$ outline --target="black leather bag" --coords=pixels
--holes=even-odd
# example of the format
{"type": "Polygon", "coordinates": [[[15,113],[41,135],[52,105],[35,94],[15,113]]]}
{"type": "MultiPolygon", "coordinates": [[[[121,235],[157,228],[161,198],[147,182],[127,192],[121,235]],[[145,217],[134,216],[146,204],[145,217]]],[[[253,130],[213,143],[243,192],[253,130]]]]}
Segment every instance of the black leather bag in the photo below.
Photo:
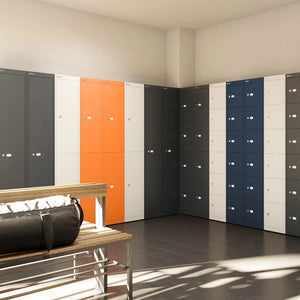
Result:
{"type": "Polygon", "coordinates": [[[83,220],[83,212],[77,199],[69,196],[67,204],[52,207],[49,204],[51,197],[39,199],[40,202],[30,203],[32,201],[27,201],[17,204],[23,206],[29,210],[23,211],[13,212],[11,208],[15,203],[5,204],[8,206],[2,207],[2,214],[0,211],[0,254],[35,249],[46,249],[49,251],[54,247],[68,245],[73,243],[77,237],[83,220]],[[4,208],[10,212],[3,213],[4,208]],[[40,210],[39,206],[44,206],[40,210]],[[34,209],[31,208],[34,204],[34,209]]]}

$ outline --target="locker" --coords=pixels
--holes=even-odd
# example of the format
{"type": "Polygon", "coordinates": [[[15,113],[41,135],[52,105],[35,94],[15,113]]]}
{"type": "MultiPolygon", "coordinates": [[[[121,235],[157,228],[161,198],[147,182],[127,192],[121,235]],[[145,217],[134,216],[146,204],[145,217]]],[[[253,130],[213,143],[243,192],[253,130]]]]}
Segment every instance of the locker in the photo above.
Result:
{"type": "Polygon", "coordinates": [[[209,129],[212,130],[225,130],[226,126],[226,110],[224,109],[210,109],[210,118],[209,129]]]}
{"type": "Polygon", "coordinates": [[[264,188],[263,181],[263,177],[255,177],[245,176],[244,181],[243,192],[245,200],[247,199],[251,201],[257,201],[262,203],[263,201],[264,188]]]}
{"type": "Polygon", "coordinates": [[[286,178],[289,179],[300,179],[300,155],[296,155],[288,154],[286,156],[286,178]]]}
{"type": "Polygon", "coordinates": [[[227,223],[237,224],[238,225],[243,225],[244,223],[243,206],[243,201],[242,197],[234,198],[236,197],[228,197],[227,195],[226,208],[226,219],[227,223]]]}
{"type": "Polygon", "coordinates": [[[274,130],[265,130],[264,133],[264,152],[269,154],[280,153],[285,153],[285,130],[281,129],[276,129],[274,130]]]}
{"type": "Polygon", "coordinates": [[[244,127],[243,112],[243,108],[228,108],[226,114],[226,129],[229,130],[242,130],[244,127]]]}
{"type": "Polygon", "coordinates": [[[245,130],[258,129],[263,129],[264,119],[264,114],[263,107],[259,106],[250,106],[245,108],[244,121],[245,126],[245,130]]]}
{"type": "Polygon", "coordinates": [[[210,109],[216,109],[218,108],[227,110],[226,109],[226,84],[224,81],[223,83],[211,84],[209,86],[209,101],[210,109]]]}
{"type": "Polygon", "coordinates": [[[245,176],[263,176],[264,159],[262,154],[252,153],[246,153],[245,156],[244,162],[245,176]]]}
{"type": "Polygon", "coordinates": [[[249,106],[263,106],[264,102],[263,101],[263,97],[264,93],[263,88],[263,78],[258,78],[256,79],[245,80],[244,83],[244,103],[246,107],[249,106]]]}
{"type": "Polygon", "coordinates": [[[286,77],[286,102],[289,103],[296,103],[300,102],[300,75],[299,73],[295,73],[293,74],[287,74],[286,77]]]}
{"type": "Polygon", "coordinates": [[[218,221],[226,222],[226,196],[224,195],[217,195],[210,193],[209,198],[210,202],[209,211],[209,219],[215,220],[218,221]]]}
{"type": "Polygon", "coordinates": [[[93,79],[81,78],[80,93],[81,93],[80,112],[81,115],[80,120],[80,142],[81,140],[80,149],[80,153],[99,153],[103,151],[103,132],[102,111],[103,113],[102,105],[102,101],[103,97],[102,92],[102,81],[93,79]]]}
{"type": "Polygon", "coordinates": [[[210,152],[209,153],[210,162],[209,167],[209,171],[212,173],[221,173],[225,174],[226,172],[226,152],[214,152],[212,151],[210,152]]]}
{"type": "Polygon", "coordinates": [[[297,180],[287,180],[286,183],[286,201],[287,205],[295,205],[300,203],[300,192],[299,181],[297,180]]]}
{"type": "Polygon", "coordinates": [[[226,131],[227,135],[226,137],[227,141],[226,145],[227,149],[227,153],[232,152],[243,152],[244,135],[242,130],[234,130],[230,131],[226,131]]]}
{"type": "Polygon", "coordinates": [[[273,76],[265,77],[264,80],[264,101],[265,105],[269,106],[270,105],[274,105],[278,104],[285,105],[285,75],[276,75],[278,76],[273,76]]]}
{"type": "Polygon", "coordinates": [[[296,205],[287,205],[286,208],[286,233],[290,235],[300,236],[300,205],[298,204],[296,205]]]}
{"type": "MultiPolygon", "coordinates": [[[[289,128],[300,128],[300,103],[289,103],[286,106],[286,127],[289,128]]],[[[300,102],[300,100],[298,101],[300,102]]]]}
{"type": "Polygon", "coordinates": [[[241,177],[244,173],[244,157],[243,153],[239,153],[227,152],[227,164],[226,166],[227,174],[232,175],[241,175],[241,177]]]}
{"type": "Polygon", "coordinates": [[[233,198],[237,198],[242,199],[243,195],[244,183],[243,177],[238,175],[228,175],[227,173],[226,184],[226,189],[227,199],[233,198]]]}
{"type": "Polygon", "coordinates": [[[103,100],[102,106],[103,110],[102,116],[103,120],[103,140],[105,141],[103,145],[103,152],[108,153],[124,152],[124,82],[105,81],[102,86],[103,100]]]}
{"type": "Polygon", "coordinates": [[[57,153],[55,157],[55,184],[57,185],[76,184],[80,183],[80,154],[71,153],[57,153]]]}
{"type": "Polygon", "coordinates": [[[138,84],[130,83],[126,82],[125,85],[125,147],[125,152],[132,151],[144,151],[144,84],[138,84]]]}
{"type": "Polygon", "coordinates": [[[219,195],[226,195],[226,176],[225,174],[211,173],[209,177],[210,179],[210,183],[209,188],[211,193],[219,195]]]}
{"type": "Polygon", "coordinates": [[[209,135],[210,133],[209,148],[210,152],[225,152],[226,150],[226,131],[224,130],[221,131],[210,131],[209,135]]]}
{"type": "Polygon", "coordinates": [[[264,157],[264,170],[265,178],[272,178],[285,179],[285,163],[286,157],[285,159],[285,154],[265,154],[264,157]]]}
{"type": "Polygon", "coordinates": [[[181,152],[180,157],[180,162],[179,166],[180,178],[183,181],[194,181],[207,182],[209,178],[209,169],[208,152],[181,152]]]}
{"type": "Polygon", "coordinates": [[[20,188],[25,187],[25,162],[24,158],[25,144],[25,134],[24,130],[25,120],[25,91],[26,73],[18,71],[10,70],[0,69],[0,88],[1,92],[0,97],[0,136],[1,140],[0,151],[0,189],[13,188],[20,188]]]}
{"type": "Polygon", "coordinates": [[[106,206],[106,225],[120,223],[124,222],[124,211],[125,207],[124,202],[124,153],[102,153],[102,182],[106,182],[108,186],[106,206]]]}
{"type": "Polygon", "coordinates": [[[27,100],[28,114],[27,131],[28,135],[27,154],[29,162],[29,168],[27,176],[27,185],[31,187],[40,186],[54,185],[54,75],[49,74],[33,73],[29,72],[27,75],[27,100]]]}
{"type": "Polygon", "coordinates": [[[243,81],[236,81],[234,82],[227,82],[226,85],[226,101],[227,109],[235,107],[243,107],[244,99],[243,101],[244,93],[243,81]]]}
{"type": "Polygon", "coordinates": [[[209,202],[208,197],[209,193],[208,189],[208,185],[204,184],[201,184],[193,182],[181,182],[180,187],[180,206],[181,212],[187,214],[200,217],[207,218],[209,217],[209,202]]]}
{"type": "Polygon", "coordinates": [[[264,128],[267,129],[284,129],[285,127],[285,105],[281,104],[283,105],[265,105],[264,110],[264,128]]]}
{"type": "Polygon", "coordinates": [[[144,152],[125,152],[125,222],[137,220],[144,219],[144,152]]]}
{"type": "Polygon", "coordinates": [[[267,202],[271,203],[275,203],[283,205],[285,204],[285,189],[286,183],[285,185],[285,180],[281,179],[265,178],[264,181],[264,201],[267,202]]]}
{"type": "Polygon", "coordinates": [[[248,199],[245,200],[244,209],[244,225],[250,227],[261,229],[263,229],[264,225],[263,220],[263,202],[259,201],[253,201],[253,199],[250,200],[248,199]]]}
{"type": "Polygon", "coordinates": [[[264,205],[264,230],[281,233],[285,234],[285,216],[286,214],[285,209],[285,205],[281,204],[265,202],[264,205]]]}
{"type": "Polygon", "coordinates": [[[244,140],[244,149],[247,154],[247,152],[254,153],[259,153],[263,152],[263,148],[264,142],[263,137],[264,139],[264,132],[261,130],[247,130],[245,131],[244,140]]]}
{"type": "Polygon", "coordinates": [[[300,129],[287,129],[286,132],[286,153],[291,154],[300,154],[300,129]]]}

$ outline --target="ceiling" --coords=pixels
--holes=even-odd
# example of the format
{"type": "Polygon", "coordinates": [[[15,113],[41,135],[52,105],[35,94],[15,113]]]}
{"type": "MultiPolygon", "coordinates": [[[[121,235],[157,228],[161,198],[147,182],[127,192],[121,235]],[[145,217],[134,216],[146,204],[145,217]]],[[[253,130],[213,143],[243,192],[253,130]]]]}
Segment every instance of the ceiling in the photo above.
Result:
{"type": "Polygon", "coordinates": [[[300,2],[300,0],[38,0],[45,2],[74,9],[99,15],[116,19],[163,29],[167,29],[177,27],[181,27],[193,29],[197,29],[240,18],[250,15],[270,10],[293,3],[300,2]]]}

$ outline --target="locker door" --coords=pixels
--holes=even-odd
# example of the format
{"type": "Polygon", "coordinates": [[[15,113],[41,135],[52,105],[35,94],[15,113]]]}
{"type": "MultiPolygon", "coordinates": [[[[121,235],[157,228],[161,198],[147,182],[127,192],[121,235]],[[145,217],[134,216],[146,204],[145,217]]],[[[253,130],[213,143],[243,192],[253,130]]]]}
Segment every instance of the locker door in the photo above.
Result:
{"type": "Polygon", "coordinates": [[[290,104],[289,102],[286,106],[286,127],[289,128],[300,128],[300,103],[296,103],[290,104]]]}
{"type": "Polygon", "coordinates": [[[246,80],[244,82],[244,102],[246,107],[249,106],[263,106],[264,103],[263,98],[264,93],[263,88],[263,78],[256,78],[258,79],[254,79],[246,80]]]}
{"type": "Polygon", "coordinates": [[[269,106],[270,105],[275,105],[279,104],[284,105],[285,103],[285,75],[276,75],[278,76],[273,76],[265,77],[264,80],[264,101],[265,105],[269,106]]]}
{"type": "Polygon", "coordinates": [[[285,127],[285,105],[281,104],[283,105],[266,105],[264,108],[264,128],[267,129],[284,129],[285,127]]]}
{"type": "Polygon", "coordinates": [[[226,182],[226,189],[227,199],[233,198],[237,198],[241,199],[243,196],[243,188],[244,186],[243,177],[239,175],[227,175],[226,182]]]}
{"type": "Polygon", "coordinates": [[[124,222],[124,153],[102,153],[102,182],[108,183],[108,189],[106,205],[106,225],[120,223],[124,222]]]}
{"type": "Polygon", "coordinates": [[[125,222],[137,220],[144,219],[144,152],[126,152],[125,155],[125,222]]]}
{"type": "Polygon", "coordinates": [[[45,186],[54,184],[54,76],[49,74],[27,73],[28,109],[28,138],[29,136],[28,146],[29,170],[29,174],[27,180],[28,186],[45,186]]]}
{"type": "Polygon", "coordinates": [[[211,173],[210,176],[210,191],[218,195],[226,195],[226,178],[225,174],[211,173]]]}
{"type": "Polygon", "coordinates": [[[227,174],[232,175],[243,175],[244,173],[244,160],[243,153],[238,153],[228,152],[227,155],[227,164],[226,166],[227,174]]]}
{"type": "Polygon", "coordinates": [[[263,137],[264,139],[264,132],[261,130],[246,130],[245,133],[244,142],[244,146],[245,152],[258,153],[263,152],[263,148],[264,142],[263,137]]]}
{"type": "Polygon", "coordinates": [[[218,109],[216,108],[226,109],[226,83],[218,83],[216,84],[210,84],[209,87],[209,99],[210,97],[209,104],[211,109],[218,109]]]}
{"type": "Polygon", "coordinates": [[[299,154],[300,152],[300,129],[287,129],[286,132],[286,153],[293,154],[299,154]]]}
{"type": "Polygon", "coordinates": [[[217,195],[210,193],[209,200],[210,198],[209,217],[210,219],[219,221],[226,222],[226,197],[223,195],[217,195]]]}
{"type": "Polygon", "coordinates": [[[242,107],[243,105],[244,100],[243,99],[243,94],[244,90],[243,83],[242,81],[238,81],[234,82],[227,82],[226,87],[226,101],[227,109],[235,107],[242,107]]]}
{"type": "Polygon", "coordinates": [[[300,96],[300,75],[299,73],[296,73],[292,74],[287,74],[286,77],[286,99],[287,103],[295,103],[299,102],[300,96]]]}
{"type": "Polygon", "coordinates": [[[213,151],[209,153],[210,160],[209,171],[212,173],[226,173],[226,152],[213,152],[213,151]]]}
{"type": "Polygon", "coordinates": [[[226,131],[224,130],[220,131],[210,131],[209,148],[210,151],[219,152],[225,152],[226,150],[226,131]]]}
{"type": "Polygon", "coordinates": [[[126,83],[125,86],[125,151],[140,151],[144,152],[144,85],[140,84],[126,83]]]}
{"type": "Polygon", "coordinates": [[[244,193],[244,198],[250,200],[254,201],[258,201],[263,202],[263,195],[264,191],[263,186],[263,177],[255,177],[245,176],[244,181],[244,185],[243,189],[244,193]]]}
{"type": "Polygon", "coordinates": [[[0,137],[1,141],[0,148],[0,189],[13,188],[20,188],[25,186],[25,167],[24,165],[25,135],[24,127],[25,123],[25,72],[13,71],[1,69],[0,78],[0,129],[0,137]]]}
{"type": "Polygon", "coordinates": [[[229,130],[242,130],[244,126],[243,112],[243,108],[229,108],[227,109],[226,118],[226,129],[229,130]]]}
{"type": "Polygon", "coordinates": [[[291,155],[287,154],[286,157],[286,178],[289,179],[300,179],[300,155],[291,155]]]}
{"type": "Polygon", "coordinates": [[[285,177],[285,154],[265,154],[264,157],[264,173],[266,178],[275,178],[284,179],[285,177]]]}
{"type": "Polygon", "coordinates": [[[285,204],[285,181],[282,179],[265,178],[264,181],[264,201],[267,202],[275,203],[283,205],[285,204]]]}
{"type": "Polygon", "coordinates": [[[124,152],[124,83],[122,82],[105,81],[102,86],[103,90],[103,112],[102,116],[103,120],[103,140],[105,141],[103,145],[103,152],[108,153],[124,152]]]}
{"type": "Polygon", "coordinates": [[[300,205],[298,204],[296,205],[287,205],[286,210],[286,233],[291,235],[300,236],[300,205]]]}
{"type": "Polygon", "coordinates": [[[277,129],[273,130],[265,130],[264,133],[264,152],[267,153],[285,153],[285,130],[283,129],[277,129]]]}
{"type": "Polygon", "coordinates": [[[265,202],[264,207],[264,230],[266,230],[285,234],[285,205],[281,204],[265,202]]]}
{"type": "Polygon", "coordinates": [[[233,131],[228,131],[226,132],[227,136],[226,135],[227,140],[226,149],[227,149],[227,153],[230,152],[243,152],[244,133],[243,132],[242,130],[231,130],[233,131]]]}
{"type": "Polygon", "coordinates": [[[210,118],[209,129],[212,130],[225,130],[226,126],[226,110],[224,109],[210,109],[210,118]]]}
{"type": "Polygon", "coordinates": [[[263,171],[264,161],[263,156],[262,154],[252,153],[246,153],[245,156],[244,166],[245,170],[245,175],[248,176],[263,176],[263,171]]]}
{"type": "Polygon", "coordinates": [[[300,203],[300,190],[299,181],[297,180],[287,180],[286,183],[286,201],[287,205],[295,205],[299,203],[300,203]]]}
{"type": "Polygon", "coordinates": [[[208,84],[204,86],[194,87],[195,93],[195,97],[193,100],[193,104],[192,109],[198,121],[199,120],[207,120],[209,116],[209,89],[208,84]]]}
{"type": "Polygon", "coordinates": [[[242,197],[234,198],[236,197],[232,197],[228,198],[227,196],[226,207],[226,219],[227,223],[235,224],[239,225],[243,225],[244,224],[243,207],[243,201],[242,197]]]}
{"type": "Polygon", "coordinates": [[[263,202],[246,199],[245,198],[244,211],[244,225],[250,227],[256,228],[263,229],[264,224],[263,223],[263,202]]]}
{"type": "Polygon", "coordinates": [[[245,108],[245,115],[244,119],[245,125],[245,130],[254,129],[263,129],[264,115],[263,107],[261,106],[250,106],[245,108]]]}

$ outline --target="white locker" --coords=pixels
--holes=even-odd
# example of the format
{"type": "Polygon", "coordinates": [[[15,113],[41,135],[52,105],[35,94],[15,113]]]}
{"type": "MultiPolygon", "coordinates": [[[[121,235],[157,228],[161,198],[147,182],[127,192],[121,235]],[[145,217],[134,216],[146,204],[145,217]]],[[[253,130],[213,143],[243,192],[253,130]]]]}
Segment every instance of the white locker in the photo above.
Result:
{"type": "Polygon", "coordinates": [[[264,104],[266,105],[281,104],[285,104],[285,75],[278,75],[274,76],[264,77],[264,104]]]}
{"type": "Polygon", "coordinates": [[[269,129],[264,131],[264,152],[265,154],[272,153],[285,153],[285,131],[284,129],[272,130],[269,129]]]}
{"type": "Polygon", "coordinates": [[[125,152],[125,222],[137,220],[144,219],[144,152],[125,152]]]}
{"type": "Polygon", "coordinates": [[[226,132],[225,130],[222,130],[218,131],[210,131],[209,147],[210,151],[222,152],[226,152],[226,132]]]}
{"type": "Polygon", "coordinates": [[[80,78],[78,77],[61,75],[56,75],[55,78],[55,185],[66,184],[73,184],[80,183],[80,78]]]}
{"type": "Polygon", "coordinates": [[[209,177],[210,183],[209,189],[210,193],[210,194],[221,195],[226,195],[226,174],[210,173],[210,179],[209,177]]]}
{"type": "Polygon", "coordinates": [[[224,195],[220,195],[210,194],[210,198],[209,217],[210,219],[219,221],[226,222],[226,196],[224,195]]]}
{"type": "Polygon", "coordinates": [[[285,203],[285,180],[281,179],[265,178],[264,183],[264,201],[267,202],[280,204],[284,205],[285,203]]]}
{"type": "Polygon", "coordinates": [[[285,158],[285,154],[265,154],[264,157],[264,174],[265,178],[270,178],[285,179],[285,164],[286,166],[285,158]]]}
{"type": "Polygon", "coordinates": [[[217,108],[221,108],[226,109],[226,83],[224,82],[222,83],[210,84],[209,86],[210,108],[212,109],[217,108]]]}
{"type": "Polygon", "coordinates": [[[226,172],[226,152],[215,152],[211,151],[210,154],[210,159],[209,157],[210,162],[209,171],[212,173],[221,173],[225,174],[226,172]]]}
{"type": "Polygon", "coordinates": [[[226,110],[224,109],[210,109],[210,113],[209,126],[210,130],[224,130],[226,126],[226,110]]]}
{"type": "Polygon", "coordinates": [[[285,107],[284,103],[279,105],[265,105],[264,110],[264,129],[281,129],[285,128],[285,107]]]}
{"type": "Polygon", "coordinates": [[[281,204],[273,203],[266,202],[264,205],[264,229],[267,230],[280,233],[285,233],[285,205],[281,204]]]}
{"type": "Polygon", "coordinates": [[[130,151],[144,151],[144,84],[125,83],[125,152],[130,151]]]}

